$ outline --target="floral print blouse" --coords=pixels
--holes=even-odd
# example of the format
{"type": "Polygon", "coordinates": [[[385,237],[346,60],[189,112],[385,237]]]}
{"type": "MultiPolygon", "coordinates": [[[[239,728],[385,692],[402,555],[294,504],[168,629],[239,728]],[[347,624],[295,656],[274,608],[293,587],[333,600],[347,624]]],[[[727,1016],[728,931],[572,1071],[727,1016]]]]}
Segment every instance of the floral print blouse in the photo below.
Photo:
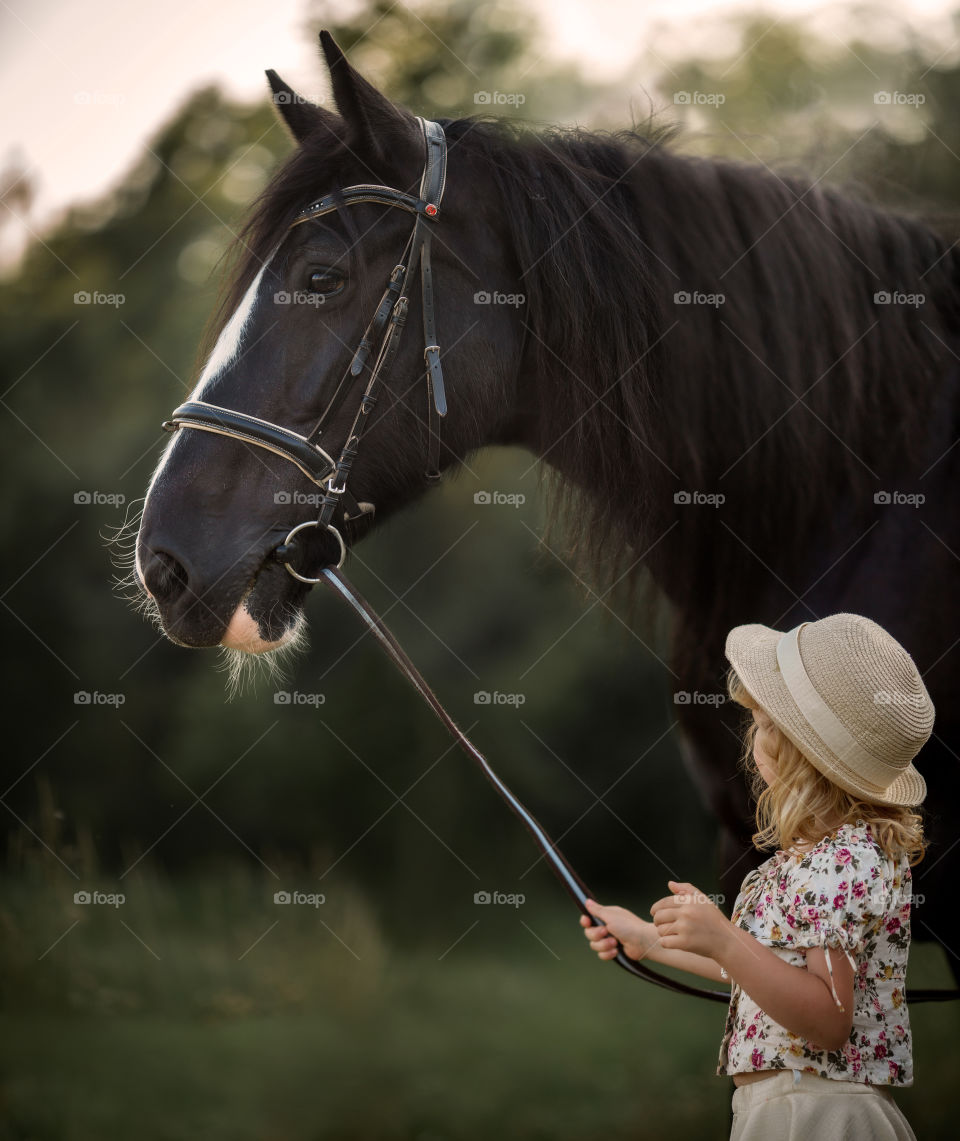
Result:
{"type": "Polygon", "coordinates": [[[876,844],[870,826],[860,819],[843,825],[804,853],[779,850],[744,879],[731,919],[790,964],[804,967],[807,948],[823,947],[835,1003],[842,1009],[833,981],[829,946],[844,953],[854,968],[852,1031],[839,1050],[827,1050],[787,1030],[765,1014],[739,985],[733,982],[717,1075],[769,1069],[798,1069],[835,1079],[906,1087],[913,1084],[912,1042],[905,990],[910,931],[912,874],[906,854],[895,862],[876,844]]]}

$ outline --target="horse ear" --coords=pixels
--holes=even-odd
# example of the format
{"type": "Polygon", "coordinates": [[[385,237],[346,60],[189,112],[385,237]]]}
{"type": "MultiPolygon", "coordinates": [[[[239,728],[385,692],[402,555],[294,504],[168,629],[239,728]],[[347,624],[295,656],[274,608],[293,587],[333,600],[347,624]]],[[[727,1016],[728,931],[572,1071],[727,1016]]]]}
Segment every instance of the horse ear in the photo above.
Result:
{"type": "Polygon", "coordinates": [[[328,31],[320,31],[320,43],[328,66],[336,107],[348,125],[348,142],[355,151],[368,157],[377,165],[387,167],[391,157],[406,153],[411,145],[416,145],[420,137],[419,129],[413,116],[390,101],[352,67],[328,31]]]}
{"type": "Polygon", "coordinates": [[[266,74],[271,90],[274,103],[280,115],[295,141],[302,144],[307,137],[315,133],[321,126],[333,131],[333,126],[338,117],[300,96],[273,70],[269,69],[266,74]]]}

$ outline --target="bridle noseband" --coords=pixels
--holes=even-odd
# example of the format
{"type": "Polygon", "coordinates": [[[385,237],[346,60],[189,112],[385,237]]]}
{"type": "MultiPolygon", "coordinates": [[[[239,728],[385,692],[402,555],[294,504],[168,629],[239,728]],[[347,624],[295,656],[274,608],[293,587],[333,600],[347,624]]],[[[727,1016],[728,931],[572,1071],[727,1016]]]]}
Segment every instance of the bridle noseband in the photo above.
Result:
{"type": "Polygon", "coordinates": [[[393,362],[407,317],[411,268],[419,256],[428,416],[428,454],[425,478],[432,483],[439,480],[440,419],[446,415],[447,406],[436,324],[431,253],[431,227],[437,222],[445,188],[447,155],[445,134],[439,123],[419,118],[426,156],[417,197],[384,185],[360,184],[326,195],[302,210],[291,224],[291,228],[333,212],[342,205],[372,203],[400,208],[415,216],[414,227],[375,312],[345,372],[310,437],[265,420],[200,400],[188,401],[177,408],[163,426],[168,432],[188,427],[229,437],[264,448],[294,464],[306,477],[324,489],[318,518],[296,525],[273,553],[295,579],[312,585],[321,581],[298,572],[291,563],[296,551],[295,536],[307,528],[324,528],[336,537],[340,549],[339,568],[347,555],[342,526],[374,513],[375,504],[357,501],[346,485],[369,415],[379,399],[372,391],[393,362]],[[348,379],[360,376],[375,350],[374,362],[350,430],[337,460],[318,443],[322,428],[349,390],[348,379]]]}

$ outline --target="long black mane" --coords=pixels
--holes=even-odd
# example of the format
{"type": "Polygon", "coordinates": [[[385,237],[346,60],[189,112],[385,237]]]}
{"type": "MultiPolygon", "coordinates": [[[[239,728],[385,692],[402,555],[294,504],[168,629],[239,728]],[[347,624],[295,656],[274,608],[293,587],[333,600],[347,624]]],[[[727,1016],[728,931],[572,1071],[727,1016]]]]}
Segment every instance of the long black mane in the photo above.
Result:
{"type": "MultiPolygon", "coordinates": [[[[949,240],[923,223],[812,181],[741,163],[685,156],[672,149],[669,134],[533,128],[507,119],[441,120],[451,143],[450,178],[455,180],[458,154],[481,158],[502,200],[527,302],[523,311],[540,419],[539,453],[547,459],[548,533],[564,531],[567,550],[596,583],[630,582],[639,556],[669,579],[671,596],[681,604],[722,594],[724,606],[748,615],[750,600],[735,597],[739,571],[750,550],[762,551],[774,574],[801,564],[810,536],[834,524],[848,530],[888,479],[903,489],[924,471],[946,363],[958,347],[958,260],[949,240]],[[678,511],[673,495],[684,491],[725,494],[724,512],[678,511]],[[776,480],[776,513],[754,511],[758,490],[776,480]],[[922,304],[877,304],[875,293],[923,294],[922,304]],[[680,294],[725,295],[720,304],[682,304],[674,298],[680,294]]],[[[327,137],[319,154],[302,145],[268,186],[241,236],[246,249],[220,312],[228,313],[293,215],[336,171],[338,152],[327,137]]]]}

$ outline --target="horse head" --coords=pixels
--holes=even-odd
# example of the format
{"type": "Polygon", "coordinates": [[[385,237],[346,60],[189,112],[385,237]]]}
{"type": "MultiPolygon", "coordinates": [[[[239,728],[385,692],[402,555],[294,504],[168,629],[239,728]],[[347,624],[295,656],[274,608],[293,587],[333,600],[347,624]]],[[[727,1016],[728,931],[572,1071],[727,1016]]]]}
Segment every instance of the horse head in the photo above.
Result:
{"type": "Polygon", "coordinates": [[[241,234],[242,256],[211,333],[211,346],[192,394],[166,425],[173,432],[148,488],[136,546],[136,573],[169,639],[189,647],[222,646],[254,653],[278,648],[296,637],[311,578],[481,445],[519,441],[518,382],[524,329],[515,307],[476,304],[478,291],[519,292],[519,280],[495,187],[478,154],[459,153],[438,124],[427,123],[389,101],[350,65],[328,33],[320,34],[338,113],[300,98],[274,72],[267,73],[279,112],[297,146],[260,197],[241,234]]]}

